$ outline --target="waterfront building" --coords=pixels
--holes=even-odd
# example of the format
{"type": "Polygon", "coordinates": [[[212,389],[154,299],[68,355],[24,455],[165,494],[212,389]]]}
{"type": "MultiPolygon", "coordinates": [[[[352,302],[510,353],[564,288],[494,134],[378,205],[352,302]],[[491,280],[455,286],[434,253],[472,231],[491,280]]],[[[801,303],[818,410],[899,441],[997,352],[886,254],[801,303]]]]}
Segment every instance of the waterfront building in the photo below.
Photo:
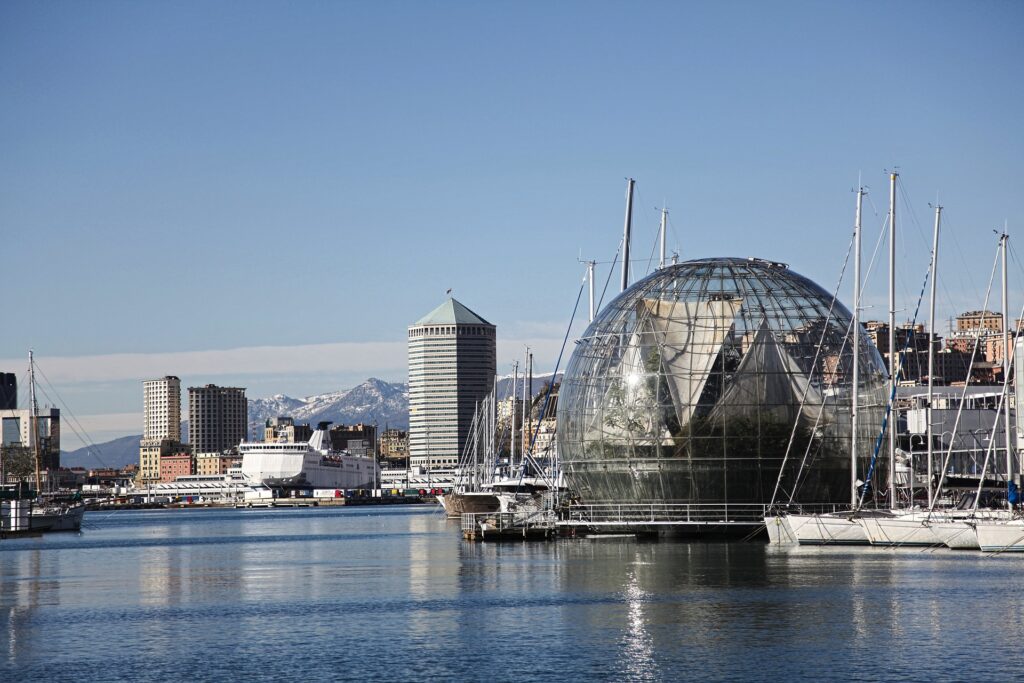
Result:
{"type": "Polygon", "coordinates": [[[308,442],[312,435],[312,427],[308,424],[302,424],[296,425],[292,417],[274,417],[266,420],[264,430],[264,442],[291,443],[308,442]]]}
{"type": "Polygon", "coordinates": [[[971,311],[960,314],[956,319],[956,336],[976,336],[980,334],[1001,334],[1003,330],[1003,322],[1002,313],[985,310],[983,311],[971,311]]]}
{"type": "Polygon", "coordinates": [[[195,474],[200,475],[222,475],[227,474],[230,469],[241,465],[241,458],[236,449],[233,449],[222,453],[205,453],[197,454],[195,458],[195,474]]]}
{"type": "Polygon", "coordinates": [[[168,375],[161,378],[143,381],[143,407],[144,417],[143,434],[140,444],[139,474],[141,483],[151,483],[161,480],[161,457],[182,451],[181,434],[181,393],[180,378],[168,375]]]}
{"type": "Polygon", "coordinates": [[[173,376],[167,376],[157,379],[143,381],[144,417],[143,439],[149,441],[158,441],[166,439],[180,442],[181,418],[181,395],[180,378],[173,376]]]}
{"type": "Polygon", "coordinates": [[[0,372],[0,410],[13,410],[17,409],[17,378],[14,373],[0,372]]]}
{"type": "Polygon", "coordinates": [[[172,482],[179,477],[195,474],[195,466],[192,454],[187,452],[180,452],[170,453],[160,457],[160,472],[159,483],[165,483],[172,482]]]}
{"type": "Polygon", "coordinates": [[[404,467],[407,465],[408,453],[408,432],[396,429],[387,429],[382,434],[379,441],[379,453],[382,460],[388,461],[388,466],[393,467],[404,467]]]}
{"type": "Polygon", "coordinates": [[[376,442],[376,426],[359,423],[351,426],[339,425],[333,427],[328,431],[333,450],[347,450],[350,454],[363,456],[372,455],[374,446],[376,442]]]}
{"type": "Polygon", "coordinates": [[[452,468],[457,465],[469,435],[477,404],[492,392],[496,368],[496,327],[459,302],[451,298],[408,328],[409,378],[409,466],[428,470],[452,468]]]}
{"type": "Polygon", "coordinates": [[[236,446],[247,438],[247,403],[244,388],[224,387],[209,384],[202,387],[192,387],[188,388],[190,444],[196,454],[219,454],[236,446]]]}

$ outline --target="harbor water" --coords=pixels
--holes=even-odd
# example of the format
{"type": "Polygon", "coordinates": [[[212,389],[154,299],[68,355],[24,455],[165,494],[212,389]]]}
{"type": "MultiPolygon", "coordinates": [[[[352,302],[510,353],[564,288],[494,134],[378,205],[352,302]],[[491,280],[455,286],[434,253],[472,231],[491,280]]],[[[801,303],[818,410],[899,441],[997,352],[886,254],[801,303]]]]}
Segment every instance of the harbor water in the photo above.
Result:
{"type": "Polygon", "coordinates": [[[327,509],[220,510],[154,510],[87,514],[83,533],[0,540],[0,680],[380,680],[522,681],[621,680],[1008,680],[1019,674],[1024,633],[1024,557],[967,552],[844,548],[780,548],[761,543],[640,542],[627,538],[498,544],[463,542],[458,527],[433,508],[392,506],[327,509]]]}

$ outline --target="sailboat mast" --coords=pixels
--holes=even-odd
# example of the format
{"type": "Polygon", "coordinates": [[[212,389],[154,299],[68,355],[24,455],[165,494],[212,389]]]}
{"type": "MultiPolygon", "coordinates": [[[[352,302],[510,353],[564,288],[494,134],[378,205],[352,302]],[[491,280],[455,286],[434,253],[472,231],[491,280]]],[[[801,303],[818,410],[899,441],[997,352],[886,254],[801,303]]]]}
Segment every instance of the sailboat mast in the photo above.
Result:
{"type": "Polygon", "coordinates": [[[660,255],[659,268],[663,269],[666,265],[666,241],[667,223],[668,209],[663,207],[661,214],[660,235],[660,255]]]}
{"type": "Polygon", "coordinates": [[[511,405],[512,409],[510,412],[511,425],[510,444],[509,467],[510,472],[513,467],[515,461],[516,439],[516,416],[515,403],[517,391],[518,377],[518,361],[513,362],[513,376],[512,389],[510,393],[511,397],[511,405]]]}
{"type": "Polygon", "coordinates": [[[521,451],[519,462],[521,467],[525,462],[528,443],[528,435],[526,431],[527,417],[527,380],[526,376],[529,366],[529,356],[530,358],[529,346],[526,349],[526,358],[524,361],[524,374],[522,394],[522,415],[520,424],[520,428],[523,430],[521,451]]]}
{"type": "Polygon", "coordinates": [[[934,369],[935,337],[934,338],[937,278],[938,249],[942,207],[937,205],[935,209],[935,221],[933,235],[933,242],[930,289],[930,305],[928,335],[929,344],[928,359],[928,389],[926,409],[927,429],[927,495],[930,510],[935,495],[933,483],[934,466],[933,433],[932,417],[933,413],[934,369]]]}
{"type": "Polygon", "coordinates": [[[587,264],[589,296],[589,322],[593,322],[595,315],[595,290],[594,273],[595,261],[588,261],[587,264]]]}
{"type": "MultiPolygon", "coordinates": [[[[1004,380],[1009,377],[1009,359],[1010,355],[1008,317],[1008,284],[1007,261],[1008,234],[1004,231],[1000,237],[1002,251],[1001,255],[1002,261],[1002,307],[1003,329],[1003,376],[1004,380]]],[[[1012,463],[1010,409],[1009,402],[1004,401],[1004,427],[1006,458],[1007,488],[1012,480],[1012,463]]]]}
{"type": "Polygon", "coordinates": [[[859,187],[857,194],[855,222],[855,233],[853,319],[852,374],[851,409],[851,471],[850,475],[851,487],[851,509],[856,509],[858,501],[857,481],[858,447],[859,374],[860,337],[861,279],[861,235],[863,187],[859,187]]]}
{"type": "Polygon", "coordinates": [[[41,480],[38,435],[38,409],[35,391],[34,368],[34,362],[33,351],[29,350],[29,398],[31,414],[30,419],[30,440],[33,452],[34,461],[36,493],[40,495],[42,491],[41,486],[41,480]]]}
{"type": "Polygon", "coordinates": [[[630,178],[627,185],[626,210],[624,225],[623,252],[621,283],[621,291],[625,291],[628,288],[629,280],[630,242],[631,234],[632,208],[635,179],[630,178]]]}
{"type": "MultiPolygon", "coordinates": [[[[528,397],[531,404],[533,399],[533,356],[531,351],[528,355],[528,365],[527,365],[529,392],[528,397]]],[[[532,414],[532,405],[526,408],[527,412],[526,416],[527,422],[527,438],[532,446],[533,435],[532,414]]],[[[528,443],[524,440],[524,446],[528,443]]]]}
{"type": "Polygon", "coordinates": [[[890,392],[891,402],[889,420],[889,488],[890,508],[895,509],[897,504],[896,497],[896,483],[895,479],[897,411],[896,407],[897,365],[896,361],[897,357],[895,326],[895,267],[896,245],[896,183],[898,174],[894,171],[890,173],[890,205],[889,212],[890,216],[889,253],[889,356],[890,392]]]}

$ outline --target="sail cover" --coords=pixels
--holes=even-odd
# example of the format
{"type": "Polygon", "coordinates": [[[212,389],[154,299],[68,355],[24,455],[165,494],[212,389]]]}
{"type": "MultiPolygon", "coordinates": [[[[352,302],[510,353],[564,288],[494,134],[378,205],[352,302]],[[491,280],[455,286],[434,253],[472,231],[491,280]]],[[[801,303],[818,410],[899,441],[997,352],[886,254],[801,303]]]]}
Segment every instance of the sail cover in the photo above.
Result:
{"type": "Polygon", "coordinates": [[[742,305],[741,298],[721,298],[707,301],[691,302],[675,302],[647,299],[642,299],[637,306],[646,313],[641,317],[652,331],[654,340],[661,354],[661,365],[673,402],[680,427],[685,427],[691,419],[715,361],[742,305]]]}
{"type": "Polygon", "coordinates": [[[636,324],[632,331],[622,333],[625,340],[618,363],[608,376],[608,385],[602,405],[604,409],[588,427],[592,439],[599,435],[627,441],[635,446],[673,443],[662,413],[667,409],[673,410],[680,426],[688,424],[726,337],[742,304],[739,298],[724,298],[698,302],[673,302],[642,298],[636,305],[636,324]],[[660,400],[666,385],[672,401],[660,400]]]}
{"type": "Polygon", "coordinates": [[[823,400],[821,393],[810,384],[804,373],[771,332],[766,320],[762,320],[752,342],[743,357],[728,387],[713,409],[710,417],[717,421],[739,418],[755,421],[770,421],[790,424],[801,416],[813,422],[822,408],[823,400]]]}

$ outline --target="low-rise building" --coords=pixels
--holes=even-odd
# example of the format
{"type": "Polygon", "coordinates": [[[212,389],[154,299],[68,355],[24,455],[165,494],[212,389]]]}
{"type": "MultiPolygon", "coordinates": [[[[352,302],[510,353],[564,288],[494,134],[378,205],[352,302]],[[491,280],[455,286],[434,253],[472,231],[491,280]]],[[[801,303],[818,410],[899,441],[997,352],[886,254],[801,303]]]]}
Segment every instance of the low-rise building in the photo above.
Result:
{"type": "Polygon", "coordinates": [[[176,452],[160,456],[160,474],[159,483],[174,482],[177,477],[195,474],[194,467],[194,460],[192,454],[187,452],[176,452]]]}
{"type": "Polygon", "coordinates": [[[312,429],[308,423],[296,425],[292,417],[274,417],[266,420],[264,430],[264,442],[295,443],[308,442],[312,435],[312,429]]]}
{"type": "Polygon", "coordinates": [[[229,469],[241,464],[241,458],[236,449],[219,453],[198,453],[195,457],[195,474],[200,475],[222,475],[227,474],[229,469]]]}
{"type": "Polygon", "coordinates": [[[335,450],[346,450],[355,455],[372,455],[374,446],[376,442],[376,426],[358,423],[352,426],[340,425],[330,428],[329,433],[332,446],[335,450]]]}
{"type": "Polygon", "coordinates": [[[405,467],[408,457],[408,433],[404,431],[396,429],[389,429],[381,434],[379,451],[381,459],[388,461],[389,467],[405,467]]]}

